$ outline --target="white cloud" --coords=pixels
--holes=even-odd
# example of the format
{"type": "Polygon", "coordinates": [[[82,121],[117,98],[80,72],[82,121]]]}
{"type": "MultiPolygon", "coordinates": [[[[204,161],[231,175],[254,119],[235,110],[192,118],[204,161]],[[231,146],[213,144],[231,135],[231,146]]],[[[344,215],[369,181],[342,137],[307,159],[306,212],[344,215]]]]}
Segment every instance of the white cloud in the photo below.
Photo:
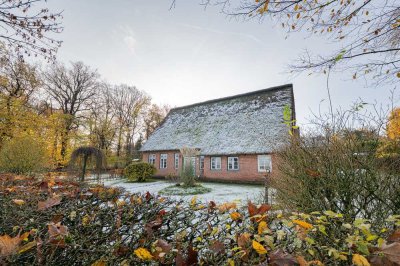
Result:
{"type": "Polygon", "coordinates": [[[128,35],[124,37],[124,42],[127,46],[130,52],[134,55],[135,53],[136,43],[137,43],[136,39],[132,36],[130,35],[128,35]]]}
{"type": "Polygon", "coordinates": [[[123,37],[123,41],[132,55],[135,55],[137,40],[135,39],[133,31],[131,27],[127,25],[123,26],[120,26],[120,29],[122,33],[123,37]]]}

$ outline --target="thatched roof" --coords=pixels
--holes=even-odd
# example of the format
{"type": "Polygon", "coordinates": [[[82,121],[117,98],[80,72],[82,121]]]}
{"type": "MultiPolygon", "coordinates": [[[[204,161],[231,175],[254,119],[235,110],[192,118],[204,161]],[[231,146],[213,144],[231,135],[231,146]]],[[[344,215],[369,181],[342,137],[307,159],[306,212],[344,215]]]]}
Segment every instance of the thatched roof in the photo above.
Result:
{"type": "Polygon", "coordinates": [[[284,106],[288,105],[292,108],[293,118],[295,118],[293,88],[292,84],[280,86],[224,98],[217,99],[200,103],[172,109],[161,125],[149,138],[142,147],[141,151],[155,151],[178,150],[183,147],[200,148],[200,154],[205,155],[244,154],[271,153],[278,146],[288,140],[288,128],[283,122],[283,112],[284,106]]]}

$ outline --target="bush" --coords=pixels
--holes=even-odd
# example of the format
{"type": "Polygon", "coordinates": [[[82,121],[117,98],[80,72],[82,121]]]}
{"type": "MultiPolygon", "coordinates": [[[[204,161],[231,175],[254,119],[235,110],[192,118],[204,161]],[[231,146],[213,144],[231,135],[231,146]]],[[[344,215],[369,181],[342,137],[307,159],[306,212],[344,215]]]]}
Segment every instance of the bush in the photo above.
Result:
{"type": "Polygon", "coordinates": [[[142,162],[134,162],[129,165],[125,168],[124,173],[125,177],[129,179],[127,180],[134,181],[143,182],[147,179],[145,178],[149,178],[152,176],[156,173],[156,169],[154,165],[148,163],[142,162]]]}
{"type": "Polygon", "coordinates": [[[377,153],[382,142],[381,125],[373,121],[381,121],[365,115],[358,118],[357,113],[345,112],[334,117],[334,121],[321,120],[315,123],[313,130],[293,139],[292,143],[278,152],[279,168],[273,181],[273,185],[277,190],[277,200],[283,209],[306,212],[329,210],[343,214],[346,221],[352,222],[357,218],[369,219],[376,224],[383,224],[386,216],[400,213],[400,178],[398,169],[394,170],[394,165],[400,165],[398,158],[396,162],[384,163],[377,153]],[[353,124],[355,120],[359,123],[353,124]]]}
{"type": "Polygon", "coordinates": [[[91,265],[96,262],[100,265],[297,265],[398,265],[400,250],[400,216],[389,217],[385,228],[358,218],[352,223],[347,223],[342,215],[329,211],[307,214],[295,213],[281,214],[269,211],[270,207],[266,205],[255,206],[250,201],[246,207],[239,207],[234,203],[217,204],[211,201],[207,204],[197,201],[195,197],[189,202],[179,201],[149,194],[130,194],[116,188],[109,188],[102,186],[86,186],[62,179],[50,179],[40,182],[33,178],[29,178],[0,175],[0,265],[91,265]]]}
{"type": "Polygon", "coordinates": [[[40,142],[30,136],[20,136],[12,139],[4,144],[0,151],[0,168],[2,171],[19,174],[28,174],[40,171],[44,169],[46,161],[46,154],[43,143],[40,142]]]}
{"type": "Polygon", "coordinates": [[[186,187],[194,187],[195,185],[195,171],[194,166],[191,161],[192,160],[188,159],[186,164],[182,167],[182,169],[180,173],[180,179],[183,183],[183,186],[186,187]]]}

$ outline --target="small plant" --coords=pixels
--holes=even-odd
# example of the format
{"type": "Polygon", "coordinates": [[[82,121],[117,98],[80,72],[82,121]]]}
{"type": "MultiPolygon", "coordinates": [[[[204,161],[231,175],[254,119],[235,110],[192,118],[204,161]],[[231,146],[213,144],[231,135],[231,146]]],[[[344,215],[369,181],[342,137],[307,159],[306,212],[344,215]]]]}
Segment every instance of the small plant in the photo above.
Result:
{"type": "Polygon", "coordinates": [[[0,151],[0,170],[13,173],[20,174],[28,174],[40,171],[44,169],[45,165],[45,159],[46,155],[45,150],[43,145],[32,137],[30,136],[20,136],[22,137],[17,137],[4,144],[0,151]]]}
{"type": "Polygon", "coordinates": [[[156,169],[154,165],[148,163],[142,162],[134,162],[127,166],[124,171],[124,174],[127,179],[131,181],[135,181],[142,182],[146,181],[146,179],[151,177],[152,176],[156,173],[156,169]]]}
{"type": "Polygon", "coordinates": [[[178,176],[173,173],[170,173],[166,175],[166,178],[165,176],[166,181],[174,183],[178,183],[179,181],[179,176],[178,176]]]}

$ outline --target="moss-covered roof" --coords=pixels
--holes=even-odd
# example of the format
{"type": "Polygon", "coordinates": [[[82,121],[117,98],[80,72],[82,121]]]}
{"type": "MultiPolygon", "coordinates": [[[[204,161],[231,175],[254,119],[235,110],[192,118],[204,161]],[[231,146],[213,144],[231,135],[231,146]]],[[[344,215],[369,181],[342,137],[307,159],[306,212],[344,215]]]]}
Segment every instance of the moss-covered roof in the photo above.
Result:
{"type": "Polygon", "coordinates": [[[294,105],[293,86],[289,84],[281,86],[214,100],[172,109],[161,125],[149,138],[142,147],[141,151],[155,151],[178,150],[183,147],[199,148],[202,155],[247,154],[269,153],[288,139],[288,128],[283,122],[283,112],[284,106],[289,105],[293,111],[293,118],[295,118],[294,105]]]}

